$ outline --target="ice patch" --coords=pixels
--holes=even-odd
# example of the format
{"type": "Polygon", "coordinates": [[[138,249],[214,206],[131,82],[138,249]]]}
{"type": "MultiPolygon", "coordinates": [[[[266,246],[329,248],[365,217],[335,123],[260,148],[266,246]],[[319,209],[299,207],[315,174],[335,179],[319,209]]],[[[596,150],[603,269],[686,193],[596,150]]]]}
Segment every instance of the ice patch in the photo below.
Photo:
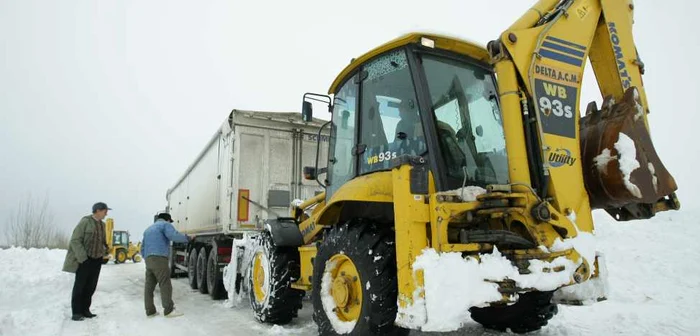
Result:
{"type": "Polygon", "coordinates": [[[332,273],[336,266],[336,262],[327,261],[321,284],[321,300],[324,311],[335,331],[339,334],[348,334],[355,328],[356,321],[345,322],[347,321],[341,321],[333,310],[335,306],[335,302],[331,294],[332,282],[332,273]]]}
{"type": "Polygon", "coordinates": [[[224,301],[223,305],[228,308],[238,307],[244,299],[248,292],[247,286],[249,278],[248,272],[255,251],[258,247],[255,240],[251,239],[248,234],[244,234],[243,238],[234,240],[232,249],[231,260],[228,265],[224,267],[223,274],[223,283],[228,295],[227,299],[224,301]],[[235,285],[238,274],[241,274],[243,277],[239,293],[235,293],[235,285]]]}
{"type": "MultiPolygon", "coordinates": [[[[470,307],[484,307],[490,302],[500,301],[502,296],[495,281],[513,280],[519,288],[529,288],[545,291],[553,290],[572,282],[572,275],[578,265],[564,257],[559,257],[550,262],[535,260],[530,261],[529,274],[520,274],[517,268],[494,247],[493,253],[480,255],[480,260],[473,258],[463,258],[460,252],[439,253],[432,249],[425,249],[412,266],[414,270],[423,270],[424,275],[425,307],[426,315],[425,323],[421,326],[421,331],[453,331],[461,328],[468,319],[470,307]],[[551,270],[564,267],[562,271],[556,272],[551,270]]],[[[420,308],[421,302],[416,302],[413,307],[407,307],[407,310],[420,308]]],[[[420,314],[420,311],[407,311],[413,315],[420,314]]]]}
{"type": "Polygon", "coordinates": [[[641,192],[637,186],[630,181],[631,173],[641,166],[636,159],[636,148],[632,139],[624,133],[620,133],[618,140],[614,145],[619,154],[618,163],[619,161],[620,170],[623,175],[625,185],[630,192],[637,198],[641,198],[641,192]]]}
{"type": "MultiPolygon", "coordinates": [[[[608,163],[613,160],[618,160],[620,172],[623,174],[623,182],[630,193],[638,198],[642,197],[640,189],[635,184],[630,181],[631,173],[641,166],[636,159],[636,148],[632,139],[624,133],[620,133],[617,141],[614,146],[618,153],[618,157],[617,158],[611,155],[610,149],[605,149],[593,159],[599,172],[606,173],[608,163]]],[[[653,166],[649,168],[652,170],[653,166]]]]}
{"type": "Polygon", "coordinates": [[[607,171],[607,166],[609,162],[615,159],[615,158],[611,156],[611,151],[607,148],[602,151],[600,155],[596,156],[594,159],[594,161],[599,172],[604,173],[608,172],[607,171]]]}
{"type": "Polygon", "coordinates": [[[652,180],[653,186],[655,191],[658,191],[658,178],[655,172],[655,168],[651,162],[649,162],[648,165],[648,169],[649,171],[652,176],[652,180]]]}
{"type": "Polygon", "coordinates": [[[476,201],[478,196],[486,193],[487,191],[481,187],[475,186],[468,186],[463,188],[447,191],[439,194],[445,194],[456,195],[460,196],[463,201],[467,202],[476,201]]]}
{"type": "Polygon", "coordinates": [[[373,260],[375,262],[376,262],[382,259],[382,256],[375,256],[373,260]]]}
{"type": "Polygon", "coordinates": [[[367,281],[366,284],[366,290],[370,290],[371,286],[369,281],[367,281]]]}

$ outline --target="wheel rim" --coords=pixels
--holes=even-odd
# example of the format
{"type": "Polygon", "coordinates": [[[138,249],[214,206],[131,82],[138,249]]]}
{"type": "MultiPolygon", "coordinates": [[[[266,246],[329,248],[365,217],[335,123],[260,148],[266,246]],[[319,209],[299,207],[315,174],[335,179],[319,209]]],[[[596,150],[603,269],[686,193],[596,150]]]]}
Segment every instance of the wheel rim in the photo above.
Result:
{"type": "Polygon", "coordinates": [[[339,319],[344,322],[353,322],[359,320],[361,314],[362,302],[362,283],[356,267],[350,258],[343,254],[335,254],[329,261],[329,265],[336,265],[330,272],[331,280],[330,291],[330,295],[333,299],[334,307],[331,307],[339,319]]]}
{"type": "Polygon", "coordinates": [[[255,299],[258,303],[262,303],[266,300],[267,296],[267,292],[269,280],[268,271],[268,262],[267,257],[264,252],[256,252],[253,263],[253,275],[252,273],[253,281],[253,288],[255,299]]]}
{"type": "Polygon", "coordinates": [[[119,254],[118,252],[117,258],[120,263],[121,263],[125,262],[126,258],[126,257],[125,253],[121,252],[119,254]]]}

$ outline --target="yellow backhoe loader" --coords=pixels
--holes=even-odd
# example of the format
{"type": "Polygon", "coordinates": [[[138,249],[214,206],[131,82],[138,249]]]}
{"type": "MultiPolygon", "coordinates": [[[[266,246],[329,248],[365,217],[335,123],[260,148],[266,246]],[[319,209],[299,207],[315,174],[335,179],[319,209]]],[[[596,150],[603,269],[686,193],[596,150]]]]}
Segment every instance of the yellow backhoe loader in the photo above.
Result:
{"type": "Polygon", "coordinates": [[[135,263],[139,263],[142,259],[140,254],[141,250],[141,242],[135,245],[130,240],[130,235],[128,231],[114,230],[114,221],[111,217],[105,220],[105,230],[109,256],[103,257],[103,265],[113,259],[115,264],[125,263],[127,260],[131,260],[135,263]]]}
{"type": "Polygon", "coordinates": [[[632,30],[634,7],[632,0],[540,0],[496,39],[483,46],[462,39],[429,33],[412,33],[386,43],[351,61],[331,84],[328,95],[304,94],[303,120],[312,121],[313,102],[326,102],[331,113],[328,164],[303,169],[307,179],[316,179],[326,191],[295,206],[289,218],[269,219],[257,240],[247,281],[254,313],[260,321],[285,324],[297,315],[305,291],[310,291],[314,318],[321,335],[406,335],[409,330],[446,331],[458,329],[469,317],[487,328],[523,333],[541,329],[557,312],[557,304],[578,304],[606,299],[604,257],[596,251],[592,209],[602,209],[619,221],[648,219],[661,211],[680,209],[676,183],[659,158],[652,143],[647,118],[650,109],[642,80],[645,67],[635,46],[632,30]],[[603,99],[600,107],[591,102],[583,115],[579,112],[582,78],[589,59],[603,99]]]}

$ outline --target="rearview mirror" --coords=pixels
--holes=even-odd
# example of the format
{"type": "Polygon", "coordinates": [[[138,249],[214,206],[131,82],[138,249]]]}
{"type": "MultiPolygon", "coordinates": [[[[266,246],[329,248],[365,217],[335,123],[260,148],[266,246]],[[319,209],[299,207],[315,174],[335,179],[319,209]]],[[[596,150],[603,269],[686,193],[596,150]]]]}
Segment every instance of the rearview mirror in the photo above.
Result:
{"type": "Polygon", "coordinates": [[[483,127],[481,126],[477,126],[475,132],[476,130],[476,134],[480,137],[484,136],[483,135],[483,127]]]}
{"type": "Polygon", "coordinates": [[[310,101],[303,101],[302,112],[302,120],[305,122],[311,122],[313,119],[313,107],[310,101]]]}
{"type": "Polygon", "coordinates": [[[317,169],[316,167],[305,166],[303,169],[304,178],[307,180],[316,180],[318,176],[327,172],[327,168],[321,168],[317,169]]]}
{"type": "Polygon", "coordinates": [[[303,97],[302,114],[302,118],[303,122],[313,122],[313,106],[311,101],[321,102],[326,104],[328,107],[328,111],[332,113],[332,101],[330,96],[312,93],[305,93],[303,97]]]}

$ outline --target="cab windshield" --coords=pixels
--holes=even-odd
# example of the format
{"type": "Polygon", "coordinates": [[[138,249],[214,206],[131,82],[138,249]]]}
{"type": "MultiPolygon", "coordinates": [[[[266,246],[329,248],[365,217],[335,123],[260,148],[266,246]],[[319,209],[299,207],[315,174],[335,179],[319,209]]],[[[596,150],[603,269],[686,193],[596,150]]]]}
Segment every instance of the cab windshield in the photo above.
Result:
{"type": "Polygon", "coordinates": [[[439,146],[443,154],[444,166],[447,176],[447,188],[456,189],[463,185],[484,187],[490,184],[508,184],[508,169],[503,126],[500,110],[497,99],[497,92],[492,74],[479,66],[440,57],[425,55],[422,61],[430,94],[432,111],[435,118],[439,146]]]}

